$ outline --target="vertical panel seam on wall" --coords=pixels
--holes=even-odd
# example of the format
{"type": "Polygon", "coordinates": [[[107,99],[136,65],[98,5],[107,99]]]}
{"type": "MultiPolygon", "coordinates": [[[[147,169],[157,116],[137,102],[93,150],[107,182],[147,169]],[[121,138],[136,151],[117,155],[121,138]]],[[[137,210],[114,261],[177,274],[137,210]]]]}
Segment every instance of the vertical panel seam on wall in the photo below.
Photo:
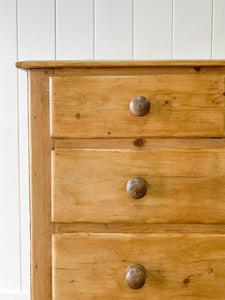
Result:
{"type": "Polygon", "coordinates": [[[57,27],[56,20],[56,7],[57,3],[55,2],[58,0],[54,0],[54,28],[55,42],[55,46],[54,44],[55,48],[55,52],[54,54],[55,58],[56,61],[57,57],[57,45],[56,47],[57,40],[57,35],[56,37],[57,33],[56,27],[57,29],[56,25],[57,27]]]}
{"type": "MultiPolygon", "coordinates": [[[[22,280],[22,233],[21,214],[21,193],[20,166],[20,119],[19,115],[20,109],[19,100],[19,72],[17,69],[17,88],[16,86],[17,92],[17,139],[18,163],[18,194],[19,192],[18,198],[19,204],[18,202],[19,212],[19,245],[20,273],[19,272],[20,280],[20,292],[22,292],[22,288],[23,284],[22,280]]],[[[16,0],[16,59],[18,62],[19,58],[19,35],[18,22],[19,24],[18,15],[18,0],[16,0]]]]}
{"type": "Polygon", "coordinates": [[[96,29],[95,26],[96,28],[95,19],[96,9],[95,0],[93,0],[93,5],[92,3],[93,7],[93,59],[94,61],[96,56],[95,51],[95,47],[96,49],[95,45],[96,41],[95,40],[95,33],[96,29]]]}
{"type": "Polygon", "coordinates": [[[134,33],[135,27],[135,14],[134,16],[135,12],[135,6],[134,8],[135,4],[135,0],[132,0],[132,60],[134,59],[134,55],[135,39],[135,31],[134,33]]]}
{"type": "Polygon", "coordinates": [[[56,7],[57,3],[55,2],[58,0],[54,0],[54,12],[55,22],[54,26],[55,28],[55,51],[54,56],[55,54],[55,61],[57,58],[57,51],[56,42],[57,36],[56,35],[57,31],[56,30],[57,26],[56,21],[56,7]]]}
{"type": "Polygon", "coordinates": [[[211,18],[211,59],[213,59],[213,48],[214,42],[213,44],[214,37],[214,33],[213,35],[214,29],[214,0],[210,0],[212,1],[211,5],[212,9],[211,18]]]}
{"type": "Polygon", "coordinates": [[[172,16],[171,29],[171,59],[174,59],[174,0],[172,0],[172,7],[171,12],[172,16]]]}

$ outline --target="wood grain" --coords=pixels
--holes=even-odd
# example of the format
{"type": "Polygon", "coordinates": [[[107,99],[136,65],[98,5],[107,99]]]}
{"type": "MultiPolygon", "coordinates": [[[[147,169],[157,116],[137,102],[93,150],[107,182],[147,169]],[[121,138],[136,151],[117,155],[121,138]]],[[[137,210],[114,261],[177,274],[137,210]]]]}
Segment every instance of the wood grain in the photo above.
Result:
{"type": "Polygon", "coordinates": [[[16,63],[16,67],[23,69],[46,68],[56,68],[60,69],[65,68],[100,68],[123,67],[127,67],[131,68],[136,67],[144,67],[142,68],[151,67],[164,67],[162,68],[169,67],[196,67],[200,66],[205,67],[218,67],[225,66],[225,60],[218,60],[213,60],[94,60],[96,61],[90,60],[84,60],[86,61],[78,60],[61,60],[31,61],[33,60],[27,61],[21,61],[16,63]]]}
{"type": "Polygon", "coordinates": [[[208,149],[225,149],[225,138],[213,139],[197,139],[185,139],[181,138],[177,139],[157,138],[146,139],[140,138],[136,138],[134,139],[54,139],[54,145],[55,149],[71,149],[75,148],[80,149],[133,149],[137,150],[142,151],[142,149],[153,149],[157,150],[162,149],[197,149],[201,150],[208,149]]]}
{"type": "Polygon", "coordinates": [[[189,66],[191,67],[185,66],[175,66],[171,67],[167,66],[161,67],[152,66],[140,67],[104,67],[94,68],[96,67],[88,68],[83,67],[71,68],[60,68],[54,69],[54,75],[60,76],[71,75],[118,75],[129,75],[160,74],[178,74],[176,73],[183,74],[205,74],[203,73],[211,74],[215,73],[220,74],[225,74],[225,66],[222,65],[218,66],[189,66]]]}
{"type": "Polygon", "coordinates": [[[223,197],[225,188],[225,138],[216,138],[224,135],[224,83],[225,61],[86,61],[70,61],[46,62],[21,62],[16,66],[29,70],[29,101],[31,221],[31,268],[32,300],[93,299],[149,299],[149,295],[154,299],[225,299],[224,281],[225,257],[225,206],[223,197]],[[126,102],[131,92],[145,91],[147,87],[150,97],[152,118],[147,125],[142,121],[138,126],[130,122],[129,102],[135,95],[126,102]],[[130,290],[125,281],[126,267],[134,264],[142,264],[147,271],[146,284],[139,290],[130,290]],[[147,181],[147,194],[141,199],[133,199],[127,195],[126,186],[128,179],[138,176],[147,181]],[[52,140],[50,136],[50,120],[49,93],[51,89],[51,114],[58,100],[58,120],[51,115],[60,135],[56,134],[52,140]],[[74,94],[81,98],[80,110],[74,112],[74,94]],[[162,138],[148,138],[156,128],[162,138]],[[163,114],[164,122],[155,127],[154,118],[159,121],[163,114]],[[73,113],[73,121],[64,118],[67,113],[73,113]],[[167,139],[165,135],[174,137],[177,133],[178,138],[167,139]],[[49,76],[54,84],[49,89],[49,76]],[[111,124],[117,127],[117,132],[110,128],[111,124]],[[182,130],[187,138],[180,138],[182,130]],[[100,138],[96,138],[96,132],[101,132],[100,138]],[[51,237],[54,232],[53,243],[52,249],[51,237]]]}
{"type": "Polygon", "coordinates": [[[225,225],[221,224],[149,224],[131,223],[133,224],[125,223],[82,223],[76,222],[78,223],[55,223],[55,233],[73,233],[86,232],[91,233],[89,232],[98,233],[187,233],[191,234],[196,233],[206,234],[213,233],[220,233],[225,234],[225,225]]]}
{"type": "Polygon", "coordinates": [[[225,150],[212,148],[203,150],[193,149],[144,149],[140,151],[133,149],[59,149],[52,152],[52,191],[53,221],[58,222],[83,222],[110,223],[115,222],[142,223],[224,223],[225,217],[225,204],[224,200],[225,186],[225,150]],[[141,199],[133,199],[127,194],[126,186],[129,179],[136,176],[144,179],[147,184],[147,194],[141,199]]]}
{"type": "Polygon", "coordinates": [[[51,253],[51,235],[53,231],[53,226],[51,222],[51,155],[52,143],[49,132],[49,88],[48,79],[52,72],[51,70],[30,70],[28,74],[29,100],[29,134],[30,168],[30,207],[31,229],[31,300],[52,300],[51,253]]]}
{"type": "Polygon", "coordinates": [[[225,235],[215,234],[126,234],[95,234],[82,233],[78,234],[63,234],[53,236],[53,290],[54,300],[69,299],[153,299],[214,299],[221,300],[225,298],[224,280],[225,276],[225,235]],[[140,264],[144,266],[147,275],[145,285],[139,290],[130,289],[125,282],[125,274],[127,267],[133,264],[140,264]]]}
{"type": "Polygon", "coordinates": [[[50,97],[51,109],[51,133],[53,137],[64,138],[104,138],[161,136],[168,137],[222,137],[224,133],[224,75],[214,74],[154,74],[156,75],[130,76],[66,76],[68,77],[54,76],[51,79],[51,93],[50,97]],[[151,106],[151,111],[146,116],[138,117],[132,115],[129,108],[130,102],[135,96],[144,96],[149,99],[151,106]]]}

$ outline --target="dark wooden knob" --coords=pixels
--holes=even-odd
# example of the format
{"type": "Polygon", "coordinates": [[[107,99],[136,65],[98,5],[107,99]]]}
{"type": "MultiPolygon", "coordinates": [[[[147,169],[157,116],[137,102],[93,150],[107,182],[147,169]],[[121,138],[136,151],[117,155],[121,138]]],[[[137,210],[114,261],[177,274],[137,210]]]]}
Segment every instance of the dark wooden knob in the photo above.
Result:
{"type": "Polygon", "coordinates": [[[134,265],[129,266],[126,271],[126,282],[129,287],[133,289],[139,289],[145,284],[146,274],[145,268],[142,265],[138,264],[134,264],[134,265]]]}
{"type": "Polygon", "coordinates": [[[128,195],[134,199],[140,199],[144,197],[147,191],[147,184],[144,179],[143,179],[139,177],[134,177],[130,179],[129,179],[127,183],[127,191],[128,195]]]}
{"type": "Polygon", "coordinates": [[[142,96],[138,96],[134,98],[133,98],[130,103],[130,110],[132,114],[139,117],[144,116],[149,113],[151,106],[151,105],[149,101],[146,97],[142,96]]]}

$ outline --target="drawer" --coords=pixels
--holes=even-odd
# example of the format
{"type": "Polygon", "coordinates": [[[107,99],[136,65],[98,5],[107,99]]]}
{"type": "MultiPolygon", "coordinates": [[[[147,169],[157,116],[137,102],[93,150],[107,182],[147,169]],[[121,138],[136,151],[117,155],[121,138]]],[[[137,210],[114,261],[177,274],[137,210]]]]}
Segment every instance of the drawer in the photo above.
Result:
{"type": "Polygon", "coordinates": [[[52,152],[52,217],[54,222],[83,222],[106,223],[121,222],[144,223],[225,223],[225,149],[178,149],[160,148],[158,149],[144,149],[140,150],[130,149],[57,149],[52,152]]]}
{"type": "Polygon", "coordinates": [[[225,287],[224,283],[225,273],[225,235],[221,234],[113,234],[75,233],[71,234],[53,235],[53,300],[92,299],[159,299],[213,299],[220,300],[225,299],[225,287]]]}
{"type": "Polygon", "coordinates": [[[50,83],[51,125],[51,135],[56,138],[89,138],[138,137],[162,136],[167,137],[222,137],[224,133],[224,74],[155,74],[131,76],[120,75],[116,76],[51,76],[50,83]]]}

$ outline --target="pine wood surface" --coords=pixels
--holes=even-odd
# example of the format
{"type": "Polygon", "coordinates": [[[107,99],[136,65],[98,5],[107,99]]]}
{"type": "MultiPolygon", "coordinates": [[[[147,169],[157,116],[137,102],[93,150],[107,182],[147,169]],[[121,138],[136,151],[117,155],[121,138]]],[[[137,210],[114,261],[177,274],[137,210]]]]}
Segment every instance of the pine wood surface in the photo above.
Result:
{"type": "Polygon", "coordinates": [[[16,67],[23,69],[44,68],[76,68],[80,67],[91,68],[95,67],[99,68],[103,67],[107,68],[114,67],[146,67],[150,66],[155,67],[181,67],[185,66],[190,67],[200,66],[204,67],[223,66],[225,65],[225,60],[110,60],[99,60],[95,61],[91,60],[90,61],[86,60],[85,61],[73,60],[61,60],[63,61],[58,60],[56,61],[21,61],[16,63],[16,67]]]}
{"type": "Polygon", "coordinates": [[[119,139],[54,139],[54,149],[132,149],[140,152],[144,149],[152,149],[156,150],[165,149],[197,149],[201,150],[210,149],[225,149],[225,138],[218,138],[214,139],[208,138],[198,138],[194,139],[182,138],[177,139],[177,138],[172,139],[164,138],[149,138],[145,139],[141,138],[128,139],[130,138],[123,139],[117,138],[119,139]]]}
{"type": "Polygon", "coordinates": [[[221,300],[225,298],[224,278],[225,274],[225,235],[216,234],[121,234],[105,234],[76,233],[53,235],[53,290],[54,300],[91,299],[187,299],[216,299],[221,300]],[[141,289],[135,290],[128,287],[125,281],[125,274],[127,267],[134,264],[140,264],[145,268],[147,276],[145,284],[141,289]]]}
{"type": "Polygon", "coordinates": [[[225,205],[224,201],[225,185],[225,150],[210,148],[205,150],[191,149],[144,149],[140,151],[128,149],[60,149],[52,151],[52,196],[53,222],[99,222],[110,223],[114,222],[143,223],[224,223],[225,217],[225,205]],[[144,179],[147,185],[147,193],[142,199],[133,199],[127,194],[126,187],[128,180],[134,177],[139,177],[144,179]]]}
{"type": "Polygon", "coordinates": [[[162,137],[222,137],[224,133],[224,75],[216,74],[151,74],[147,75],[127,76],[109,76],[53,76],[50,83],[51,87],[50,101],[51,105],[51,132],[53,137],[58,138],[103,138],[164,136],[162,137]],[[150,112],[146,115],[142,117],[138,117],[131,114],[129,106],[131,100],[138,96],[144,96],[150,101],[151,107],[150,112]]]}
{"type": "Polygon", "coordinates": [[[206,234],[212,233],[225,234],[225,224],[161,224],[157,223],[157,224],[124,223],[78,223],[80,222],[72,223],[64,223],[56,222],[55,225],[55,233],[77,233],[81,232],[96,233],[166,233],[164,234],[171,233],[186,233],[193,234],[197,233],[206,234]]]}
{"type": "Polygon", "coordinates": [[[103,67],[99,68],[95,67],[91,68],[80,67],[76,68],[58,68],[54,69],[54,76],[63,76],[67,75],[71,76],[78,75],[131,75],[162,74],[201,74],[224,74],[225,70],[225,66],[216,66],[212,67],[206,66],[188,66],[160,67],[155,67],[151,66],[130,68],[131,67],[112,67],[106,68],[103,67]]]}
{"type": "Polygon", "coordinates": [[[51,257],[51,236],[53,232],[53,225],[51,222],[51,160],[50,158],[52,146],[52,141],[49,134],[49,104],[48,100],[49,90],[48,77],[52,74],[52,70],[30,70],[28,74],[29,102],[29,143],[30,177],[30,206],[31,240],[31,300],[52,300],[52,272],[51,268],[52,264],[51,257]]]}
{"type": "MultiPolygon", "coordinates": [[[[225,238],[224,207],[224,179],[225,139],[221,138],[224,134],[224,85],[225,61],[195,61],[61,61],[17,62],[17,67],[28,70],[29,88],[30,181],[31,243],[31,290],[32,300],[92,299],[150,299],[200,299],[224,299],[225,238]],[[154,136],[143,134],[134,127],[131,136],[121,125],[119,121],[129,110],[129,105],[121,109],[119,104],[124,103],[113,79],[129,78],[138,78],[144,80],[151,77],[155,86],[157,77],[163,79],[164,89],[163,95],[171,96],[176,91],[176,98],[164,106],[159,105],[158,116],[167,109],[167,119],[164,124],[165,131],[160,137],[154,136]],[[64,117],[73,107],[74,78],[82,78],[88,79],[83,84],[84,95],[93,95],[90,91],[92,78],[100,78],[97,98],[96,105],[90,109],[88,101],[83,103],[92,115],[92,119],[82,125],[69,125],[64,117]],[[125,272],[128,265],[141,263],[147,270],[146,284],[139,290],[132,290],[125,284],[125,272]],[[133,199],[126,194],[126,183],[129,177],[142,176],[147,182],[147,195],[140,199],[133,199]],[[54,120],[52,113],[53,95],[48,92],[52,88],[49,84],[49,78],[60,81],[54,86],[57,91],[53,96],[65,103],[59,109],[58,132],[63,135],[50,136],[50,116],[54,120]],[[111,76],[112,80],[110,84],[113,97],[112,107],[108,105],[107,84],[103,90],[100,85],[111,76]],[[165,133],[172,130],[167,126],[171,119],[179,134],[168,139],[165,133]],[[116,135],[107,126],[111,121],[120,134],[116,135]],[[95,132],[99,131],[104,127],[104,133],[97,139],[95,132]],[[116,119],[108,113],[114,111],[117,104],[116,119]],[[67,82],[66,88],[61,85],[61,78],[67,82]],[[180,77],[184,80],[177,86],[176,82],[180,77]],[[90,93],[85,94],[87,82],[90,93]],[[185,138],[180,138],[182,129],[185,138]],[[104,92],[105,97],[102,102],[101,96],[104,92]],[[82,134],[79,139],[78,128],[82,134]],[[102,107],[105,117],[101,115],[102,107]],[[121,128],[125,134],[120,135],[121,128]],[[178,113],[173,120],[174,112],[178,113]],[[194,122],[187,122],[188,118],[194,122]],[[53,234],[53,246],[51,240],[53,234]]],[[[137,90],[133,81],[127,86],[122,79],[119,85],[126,88],[125,94],[137,90]]],[[[145,82],[145,87],[152,93],[152,86],[145,82]]],[[[75,121],[82,121],[83,115],[79,112],[80,116],[75,121]]],[[[139,127],[145,130],[141,120],[139,127]]],[[[149,127],[150,132],[156,125],[149,127]]],[[[161,98],[156,100],[160,104],[161,98]]]]}

